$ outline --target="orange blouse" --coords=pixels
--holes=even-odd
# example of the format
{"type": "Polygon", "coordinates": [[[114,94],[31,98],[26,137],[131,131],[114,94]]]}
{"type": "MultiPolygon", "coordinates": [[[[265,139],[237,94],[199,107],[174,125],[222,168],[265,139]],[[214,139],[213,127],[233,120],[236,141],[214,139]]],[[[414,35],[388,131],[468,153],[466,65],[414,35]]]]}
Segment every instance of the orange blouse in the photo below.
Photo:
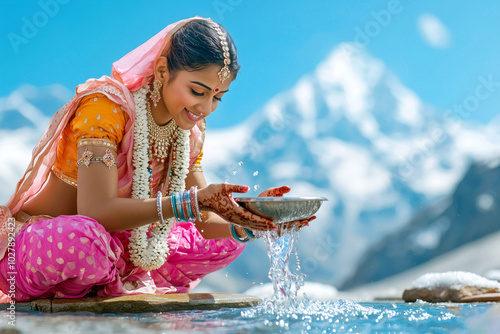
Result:
{"type": "MultiPolygon", "coordinates": [[[[104,95],[99,93],[86,96],[82,99],[73,116],[64,130],[58,146],[56,161],[52,169],[53,173],[60,179],[69,184],[76,187],[78,175],[77,161],[78,157],[77,144],[81,139],[102,139],[104,145],[108,146],[118,152],[120,149],[119,145],[123,137],[125,126],[129,118],[127,114],[121,110],[121,106],[110,100],[104,95]]],[[[201,171],[201,167],[200,163],[204,152],[201,152],[197,159],[190,168],[190,170],[201,171]]]]}

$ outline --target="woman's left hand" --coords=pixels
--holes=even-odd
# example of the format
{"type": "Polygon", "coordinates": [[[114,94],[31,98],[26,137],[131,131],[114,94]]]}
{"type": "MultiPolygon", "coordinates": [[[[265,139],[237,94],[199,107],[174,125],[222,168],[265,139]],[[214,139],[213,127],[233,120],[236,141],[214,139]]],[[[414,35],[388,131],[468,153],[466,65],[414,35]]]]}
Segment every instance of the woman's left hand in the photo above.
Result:
{"type": "Polygon", "coordinates": [[[277,224],[278,231],[279,235],[281,231],[299,230],[304,227],[309,225],[309,222],[317,218],[315,217],[317,216],[313,216],[307,219],[299,220],[298,220],[290,222],[286,222],[281,224],[277,224]]]}
{"type": "Polygon", "coordinates": [[[282,187],[278,187],[270,188],[264,191],[260,194],[259,193],[258,197],[281,197],[285,194],[289,192],[291,190],[290,187],[286,186],[280,186],[282,187]]]}

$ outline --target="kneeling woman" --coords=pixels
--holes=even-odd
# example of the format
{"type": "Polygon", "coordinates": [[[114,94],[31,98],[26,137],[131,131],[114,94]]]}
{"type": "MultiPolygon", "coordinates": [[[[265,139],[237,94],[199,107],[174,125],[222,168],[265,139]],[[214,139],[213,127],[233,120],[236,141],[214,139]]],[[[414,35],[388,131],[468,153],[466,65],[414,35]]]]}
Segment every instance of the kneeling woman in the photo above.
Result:
{"type": "MultiPolygon", "coordinates": [[[[213,112],[235,78],[239,68],[235,47],[229,33],[210,19],[192,18],[172,24],[142,45],[113,64],[112,76],[92,79],[77,87],[75,96],[53,116],[48,127],[33,151],[33,157],[28,169],[8,203],[0,208],[0,290],[9,295],[9,273],[15,272],[16,292],[9,296],[20,302],[42,297],[76,298],[88,295],[110,296],[145,293],[157,294],[189,292],[207,274],[225,267],[242,253],[245,242],[253,238],[252,230],[266,230],[274,228],[272,222],[249,212],[238,206],[232,196],[232,192],[247,192],[247,186],[224,184],[206,184],[200,164],[205,131],[205,118],[213,112]],[[15,231],[9,231],[9,223],[15,220],[15,231]],[[9,232],[15,232],[15,240],[8,239],[9,232]]],[[[278,196],[287,191],[287,186],[263,192],[267,196],[278,196]]]]}

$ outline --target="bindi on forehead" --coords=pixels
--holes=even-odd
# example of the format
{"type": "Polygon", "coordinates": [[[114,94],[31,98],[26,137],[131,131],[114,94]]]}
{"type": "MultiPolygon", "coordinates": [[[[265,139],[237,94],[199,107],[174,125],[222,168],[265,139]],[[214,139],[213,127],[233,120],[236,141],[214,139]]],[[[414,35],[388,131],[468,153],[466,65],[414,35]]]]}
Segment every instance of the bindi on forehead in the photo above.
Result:
{"type": "Polygon", "coordinates": [[[216,93],[224,93],[228,91],[229,90],[221,91],[220,88],[216,87],[213,89],[207,85],[201,82],[197,81],[191,81],[191,83],[198,85],[210,91],[212,91],[216,93]]]}

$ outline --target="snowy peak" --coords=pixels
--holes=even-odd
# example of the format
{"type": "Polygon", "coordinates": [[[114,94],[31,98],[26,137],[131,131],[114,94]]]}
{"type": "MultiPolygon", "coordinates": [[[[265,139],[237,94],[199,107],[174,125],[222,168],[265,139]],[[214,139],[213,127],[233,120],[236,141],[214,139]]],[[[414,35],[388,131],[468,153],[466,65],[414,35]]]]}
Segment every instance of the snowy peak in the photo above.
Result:
{"type": "MultiPolygon", "coordinates": [[[[328,261],[319,261],[315,257],[319,250],[314,247],[303,247],[302,254],[311,265],[309,274],[324,278],[325,282],[338,284],[352,275],[361,256],[373,243],[407,224],[419,209],[450,195],[465,173],[471,161],[496,157],[500,151],[500,141],[492,142],[485,134],[485,127],[464,123],[445,123],[441,113],[424,103],[378,60],[363,52],[350,53],[345,51],[348,45],[340,45],[311,73],[305,75],[289,90],[279,94],[269,102],[245,124],[244,131],[222,130],[207,133],[204,163],[214,182],[223,181],[253,185],[255,190],[249,195],[258,195],[260,189],[287,184],[292,187],[294,196],[325,196],[331,201],[318,212],[318,220],[311,224],[314,228],[306,229],[301,237],[301,245],[315,245],[323,238],[329,238],[328,261]],[[474,151],[463,140],[473,143],[474,151]],[[211,138],[220,138],[214,146],[211,138]]],[[[242,259],[249,261],[246,252],[242,259]]]]}

